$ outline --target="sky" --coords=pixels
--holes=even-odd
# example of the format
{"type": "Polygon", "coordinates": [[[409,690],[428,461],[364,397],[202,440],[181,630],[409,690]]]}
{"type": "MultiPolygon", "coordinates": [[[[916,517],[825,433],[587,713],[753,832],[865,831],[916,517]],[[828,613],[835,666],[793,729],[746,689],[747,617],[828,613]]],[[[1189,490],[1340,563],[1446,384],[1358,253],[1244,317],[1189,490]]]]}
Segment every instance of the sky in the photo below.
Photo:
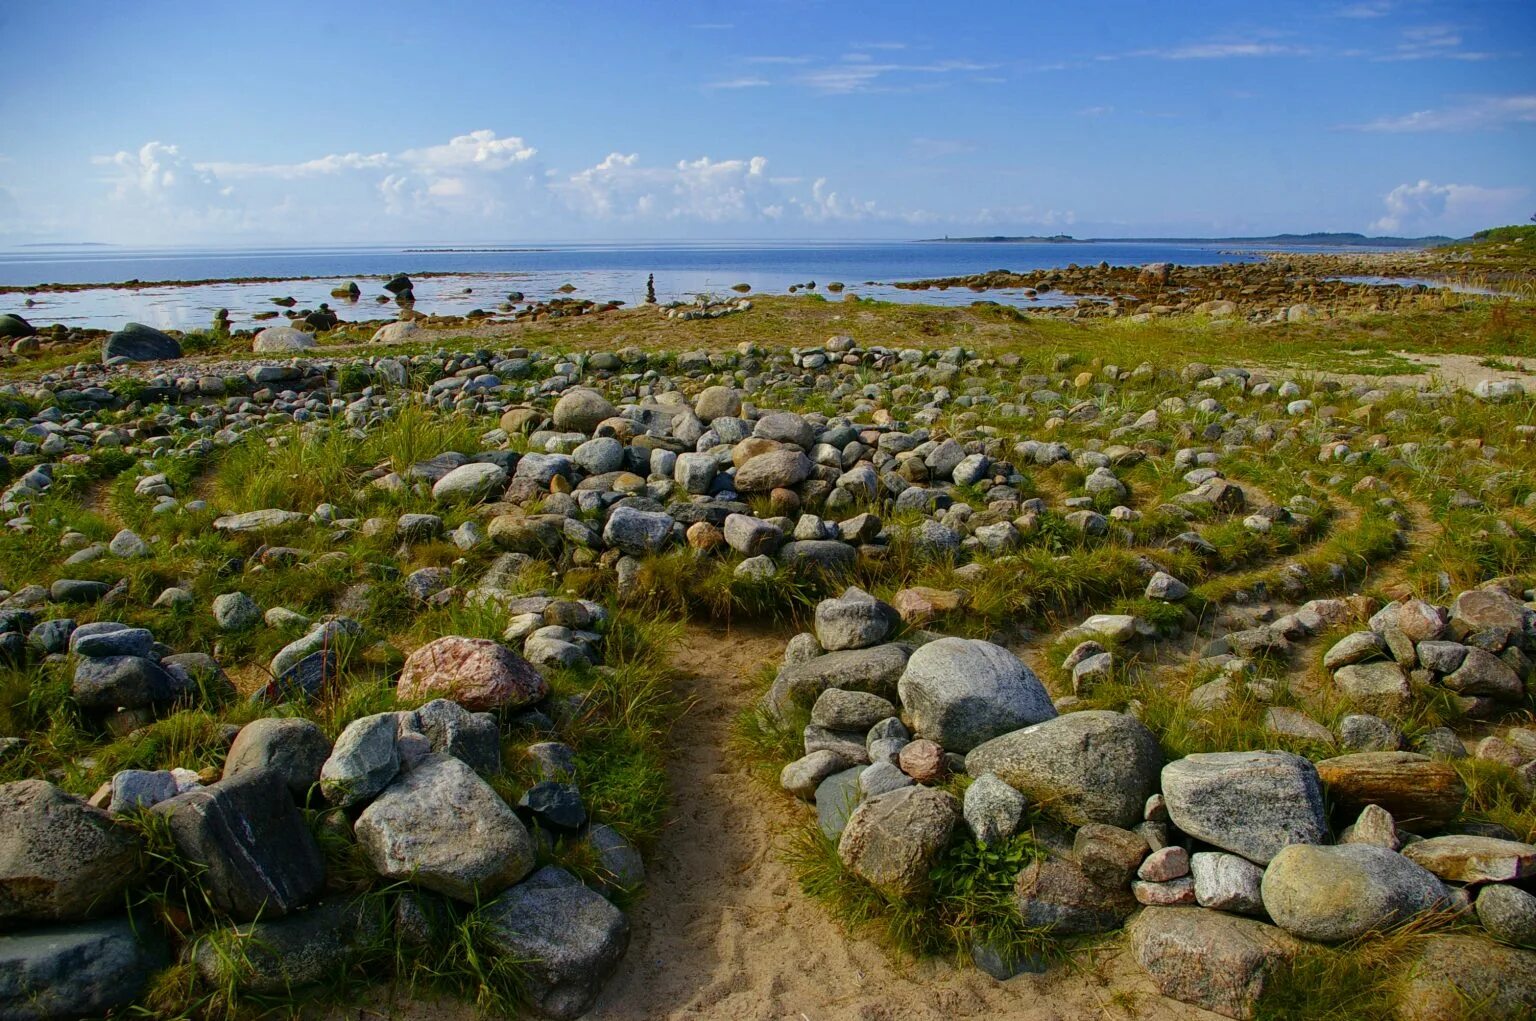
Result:
{"type": "Polygon", "coordinates": [[[797,0],[566,2],[136,0],[0,2],[0,37],[29,59],[10,64],[0,89],[0,246],[54,242],[235,245],[631,239],[845,239],[1060,233],[1081,237],[1230,236],[1323,230],[1459,236],[1536,213],[1536,0],[1313,0],[1173,3],[970,0],[963,4],[797,0]]]}

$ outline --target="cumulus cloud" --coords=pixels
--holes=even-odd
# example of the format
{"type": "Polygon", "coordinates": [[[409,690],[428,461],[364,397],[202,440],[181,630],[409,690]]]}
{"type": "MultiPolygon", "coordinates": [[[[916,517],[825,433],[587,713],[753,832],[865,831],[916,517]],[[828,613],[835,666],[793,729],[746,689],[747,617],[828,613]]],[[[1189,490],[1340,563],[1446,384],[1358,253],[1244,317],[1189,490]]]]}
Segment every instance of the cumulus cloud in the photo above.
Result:
{"type": "Polygon", "coordinates": [[[1516,204],[1526,196],[1526,189],[1517,187],[1494,188],[1461,184],[1437,184],[1427,180],[1396,186],[1384,196],[1385,214],[1371,225],[1373,230],[1390,233],[1408,232],[1421,233],[1441,232],[1462,234],[1507,218],[1514,214],[1516,204]]]}
{"type": "Polygon", "coordinates": [[[271,233],[328,232],[351,236],[372,231],[384,236],[480,237],[534,232],[562,235],[586,225],[596,232],[610,225],[691,225],[805,223],[905,218],[835,189],[826,179],[770,175],[766,156],[719,158],[706,155],[669,164],[648,163],[637,153],[612,152],[596,164],[569,173],[547,167],[538,160],[538,150],[522,138],[480,129],[431,145],[390,152],[328,154],[297,162],[259,163],[188,159],[178,147],[153,141],[137,151],[97,157],[94,162],[109,169],[110,200],[118,209],[120,222],[132,222],[137,240],[169,240],[236,233],[244,218],[271,233]],[[159,227],[124,214],[129,209],[154,207],[159,227]]]}

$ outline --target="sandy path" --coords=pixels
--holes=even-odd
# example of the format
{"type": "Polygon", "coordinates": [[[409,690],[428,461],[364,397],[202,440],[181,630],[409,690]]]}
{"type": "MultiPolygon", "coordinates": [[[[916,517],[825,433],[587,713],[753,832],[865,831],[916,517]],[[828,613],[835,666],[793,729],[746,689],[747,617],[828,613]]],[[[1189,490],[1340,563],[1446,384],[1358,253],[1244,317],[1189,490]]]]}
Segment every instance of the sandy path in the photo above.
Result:
{"type": "Polygon", "coordinates": [[[755,785],[746,766],[733,760],[728,743],[734,717],[755,695],[753,676],[760,663],[775,661],[783,651],[782,635],[698,625],[689,629],[675,659],[682,692],[696,701],[673,730],[672,814],[649,868],[645,896],[634,912],[631,949],[589,1017],[599,1021],[675,1018],[885,1021],[899,1019],[1007,1018],[1019,1021],[1089,1018],[1215,1018],[1160,997],[1124,954],[1108,954],[1078,971],[1061,968],[1042,978],[1025,975],[1003,984],[976,970],[928,962],[893,962],[866,938],[847,936],[817,905],[806,898],[775,854],[779,839],[804,820],[794,806],[755,785]]]}

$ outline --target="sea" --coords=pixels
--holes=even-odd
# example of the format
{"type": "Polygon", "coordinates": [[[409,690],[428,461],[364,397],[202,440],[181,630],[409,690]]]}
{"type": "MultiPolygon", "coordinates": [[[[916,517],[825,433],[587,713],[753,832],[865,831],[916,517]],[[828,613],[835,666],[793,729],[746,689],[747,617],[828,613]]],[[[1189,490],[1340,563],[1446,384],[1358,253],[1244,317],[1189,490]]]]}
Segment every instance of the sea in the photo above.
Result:
{"type": "MultiPolygon", "coordinates": [[[[223,280],[232,282],[129,288],[94,287],[70,292],[0,293],[0,312],[18,313],[34,323],[115,329],[132,320],[161,329],[207,328],[218,309],[227,309],[236,328],[255,326],[254,314],[282,310],[273,300],[293,298],[297,309],[313,309],[325,301],[345,321],[391,318],[395,308],[378,301],[384,280],[398,272],[414,274],[416,310],[430,314],[464,314],[476,309],[493,312],[515,292],[526,302],[561,296],[639,303],[651,275],[659,301],[691,301],[699,296],[734,297],[743,283],[751,294],[821,295],[837,301],[845,294],[897,302],[957,306],[985,299],[1022,306],[1072,303],[1077,298],[1049,293],[1032,297],[1019,290],[973,291],[965,287],[916,291],[893,287],[896,282],[973,274],[998,269],[1021,271],[1105,262],[1123,266],[1165,261],[1193,265],[1256,261],[1261,250],[1231,243],[1109,242],[1030,243],[902,241],[782,242],[710,242],[337,245],[317,247],[231,248],[134,248],[105,245],[0,247],[0,287],[51,283],[102,284],[117,282],[223,280]],[[331,297],[330,290],[356,281],[362,294],[356,302],[331,297]],[[832,283],[843,284],[841,294],[827,289],[832,283]],[[240,282],[250,277],[274,278],[260,282],[240,282]]],[[[1339,248],[1306,247],[1294,251],[1343,251],[1339,248]]]]}

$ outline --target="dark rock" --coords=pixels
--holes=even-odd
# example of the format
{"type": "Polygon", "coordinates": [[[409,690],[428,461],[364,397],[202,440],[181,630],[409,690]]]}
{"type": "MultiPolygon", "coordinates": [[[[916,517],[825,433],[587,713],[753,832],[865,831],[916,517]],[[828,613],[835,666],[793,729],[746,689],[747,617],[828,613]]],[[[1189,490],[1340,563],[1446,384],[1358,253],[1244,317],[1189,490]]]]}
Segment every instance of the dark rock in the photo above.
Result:
{"type": "Polygon", "coordinates": [[[148,936],[149,927],[124,917],[66,925],[60,925],[0,936],[0,1016],[10,1021],[43,1021],[101,1016],[131,1003],[141,995],[152,973],[170,961],[164,947],[148,936]]]}
{"type": "Polygon", "coordinates": [[[112,334],[102,343],[102,361],[109,365],[124,361],[131,362],[182,358],[182,348],[175,339],[153,328],[137,323],[130,322],[123,329],[112,334]]]}

